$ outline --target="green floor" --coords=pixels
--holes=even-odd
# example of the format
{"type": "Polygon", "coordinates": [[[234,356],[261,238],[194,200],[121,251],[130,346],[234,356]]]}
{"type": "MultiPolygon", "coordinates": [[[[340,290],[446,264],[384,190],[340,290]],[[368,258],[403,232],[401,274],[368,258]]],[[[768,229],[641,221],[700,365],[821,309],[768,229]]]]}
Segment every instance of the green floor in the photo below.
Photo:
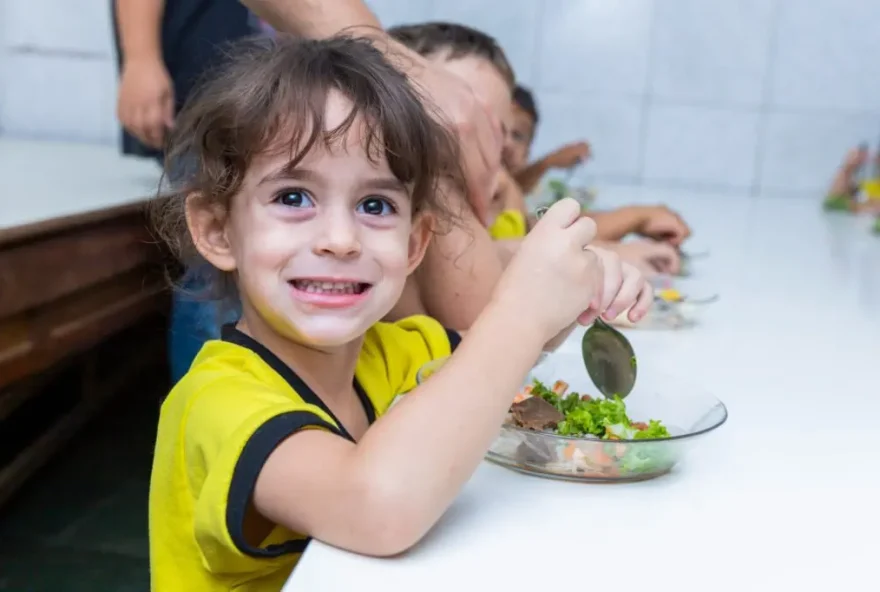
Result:
{"type": "Polygon", "coordinates": [[[147,498],[152,448],[158,409],[158,397],[139,394],[126,399],[117,400],[36,477],[8,504],[0,510],[0,591],[31,592],[55,591],[124,592],[149,591],[147,521],[147,498]]]}

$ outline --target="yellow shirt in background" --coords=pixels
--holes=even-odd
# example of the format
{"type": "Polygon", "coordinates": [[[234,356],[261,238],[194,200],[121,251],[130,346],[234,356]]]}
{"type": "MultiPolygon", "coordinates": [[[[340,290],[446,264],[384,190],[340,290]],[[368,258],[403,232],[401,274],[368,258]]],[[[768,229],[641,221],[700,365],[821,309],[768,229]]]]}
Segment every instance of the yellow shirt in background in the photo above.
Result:
{"type": "MultiPolygon", "coordinates": [[[[280,590],[310,539],[277,525],[258,548],[245,541],[243,526],[257,478],[270,453],[285,439],[301,429],[325,429],[349,440],[353,439],[309,386],[264,346],[230,326],[224,328],[222,340],[208,342],[201,350],[187,375],[176,385],[162,405],[150,487],[149,520],[152,592],[258,591],[280,590]]],[[[357,365],[354,386],[371,424],[387,410],[395,396],[415,387],[417,370],[427,362],[449,355],[460,338],[429,317],[415,316],[393,324],[378,323],[368,331],[357,365]]]]}
{"type": "Polygon", "coordinates": [[[489,229],[490,234],[494,240],[507,240],[521,238],[525,237],[527,233],[527,225],[525,217],[521,211],[517,210],[504,210],[498,216],[492,225],[489,229]]]}

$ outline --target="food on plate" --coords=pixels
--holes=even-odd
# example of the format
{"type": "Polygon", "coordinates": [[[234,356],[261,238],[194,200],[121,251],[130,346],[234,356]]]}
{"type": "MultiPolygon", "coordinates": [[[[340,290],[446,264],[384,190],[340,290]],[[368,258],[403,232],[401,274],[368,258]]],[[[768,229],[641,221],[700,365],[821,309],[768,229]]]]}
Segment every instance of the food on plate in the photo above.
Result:
{"type": "Polygon", "coordinates": [[[519,395],[510,410],[510,420],[516,426],[535,431],[550,431],[561,436],[589,437],[607,440],[633,440],[670,438],[669,431],[659,421],[651,419],[647,422],[635,422],[628,417],[623,400],[616,395],[613,399],[597,398],[573,392],[565,394],[569,385],[559,380],[551,390],[537,379],[519,395]]]}
{"type": "Polygon", "coordinates": [[[666,302],[681,302],[684,300],[684,296],[677,290],[673,288],[666,288],[657,291],[655,293],[657,297],[666,302]]]}
{"type": "Polygon", "coordinates": [[[536,379],[518,394],[510,409],[506,426],[520,428],[516,431],[506,430],[490,452],[490,459],[510,459],[515,467],[525,471],[588,480],[625,480],[642,479],[667,472],[675,462],[674,451],[668,447],[669,430],[658,420],[634,421],[627,415],[625,404],[618,396],[611,399],[597,398],[568,391],[568,384],[558,380],[551,389],[536,379]]]}
{"type": "Polygon", "coordinates": [[[559,423],[563,421],[564,417],[557,407],[540,397],[528,396],[510,406],[510,412],[513,422],[520,427],[537,431],[556,429],[559,423]]]}
{"type": "Polygon", "coordinates": [[[823,208],[827,211],[849,211],[853,209],[853,201],[849,196],[841,195],[829,195],[823,202],[823,208]]]}

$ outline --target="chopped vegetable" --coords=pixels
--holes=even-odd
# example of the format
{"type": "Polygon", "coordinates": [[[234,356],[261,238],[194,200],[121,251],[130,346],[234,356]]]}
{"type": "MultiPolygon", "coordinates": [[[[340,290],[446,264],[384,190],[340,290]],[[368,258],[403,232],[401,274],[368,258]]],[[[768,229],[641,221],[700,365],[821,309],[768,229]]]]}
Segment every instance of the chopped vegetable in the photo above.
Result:
{"type": "Polygon", "coordinates": [[[683,295],[677,290],[673,288],[665,288],[657,291],[657,296],[663,300],[667,302],[680,302],[684,300],[683,295]]]}
{"type": "Polygon", "coordinates": [[[616,396],[611,399],[595,399],[573,392],[566,394],[568,384],[558,380],[551,391],[542,382],[535,380],[531,386],[530,395],[540,397],[558,409],[565,418],[557,425],[556,434],[570,436],[593,436],[608,440],[633,440],[666,438],[671,437],[666,427],[656,420],[646,422],[633,422],[627,415],[625,405],[620,397],[616,396]]]}
{"type": "Polygon", "coordinates": [[[555,201],[559,201],[565,197],[569,194],[569,190],[567,185],[563,182],[555,179],[548,182],[548,187],[553,195],[555,201]]]}
{"type": "Polygon", "coordinates": [[[851,199],[845,195],[830,195],[823,201],[823,209],[830,211],[850,211],[852,206],[851,199]]]}

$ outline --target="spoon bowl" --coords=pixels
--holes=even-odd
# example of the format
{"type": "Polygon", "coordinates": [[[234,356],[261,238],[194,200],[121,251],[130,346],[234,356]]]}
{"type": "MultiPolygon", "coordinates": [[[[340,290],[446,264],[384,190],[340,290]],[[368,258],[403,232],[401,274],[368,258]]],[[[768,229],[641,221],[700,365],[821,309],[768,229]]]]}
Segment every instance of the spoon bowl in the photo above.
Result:
{"type": "Polygon", "coordinates": [[[637,361],[633,347],[624,335],[598,317],[591,327],[584,333],[581,344],[583,360],[589,376],[597,388],[607,399],[616,395],[622,398],[628,396],[635,386],[637,371],[637,361]]]}

